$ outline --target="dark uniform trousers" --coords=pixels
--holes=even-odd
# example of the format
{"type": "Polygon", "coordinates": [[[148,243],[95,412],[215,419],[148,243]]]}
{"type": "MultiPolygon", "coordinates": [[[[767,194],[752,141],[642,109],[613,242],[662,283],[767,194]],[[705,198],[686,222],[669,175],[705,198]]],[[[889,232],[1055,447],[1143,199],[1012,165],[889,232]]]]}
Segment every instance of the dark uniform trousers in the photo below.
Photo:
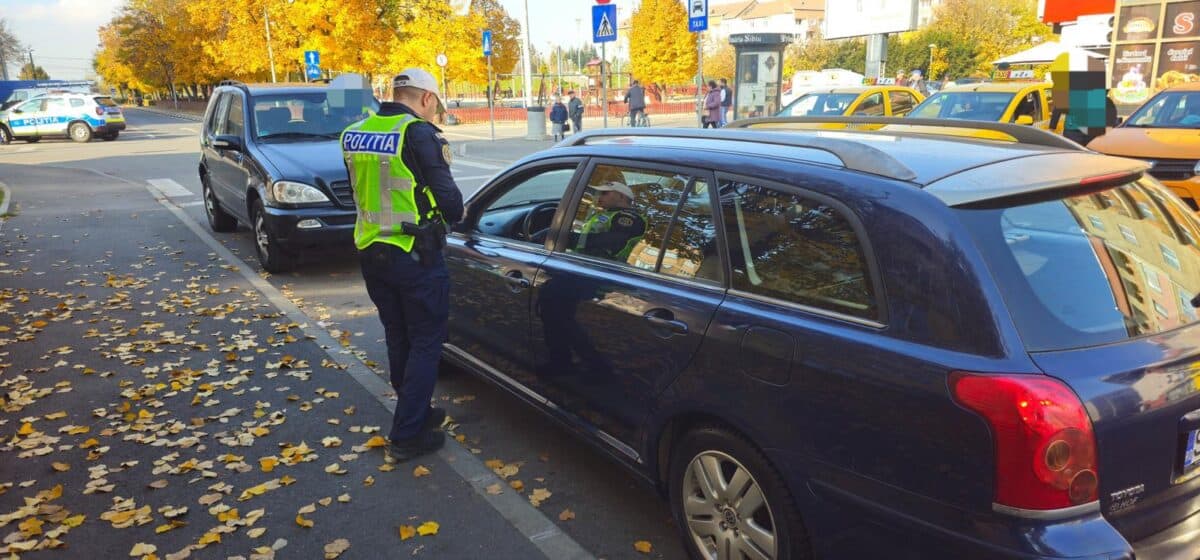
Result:
{"type": "Polygon", "coordinates": [[[360,265],[369,296],[378,309],[385,332],[391,383],[396,392],[397,400],[390,437],[394,441],[418,436],[429,411],[429,405],[436,381],[443,342],[447,339],[449,278],[442,254],[435,255],[431,266],[424,266],[414,258],[414,254],[389,244],[376,242],[360,252],[360,265]]]}

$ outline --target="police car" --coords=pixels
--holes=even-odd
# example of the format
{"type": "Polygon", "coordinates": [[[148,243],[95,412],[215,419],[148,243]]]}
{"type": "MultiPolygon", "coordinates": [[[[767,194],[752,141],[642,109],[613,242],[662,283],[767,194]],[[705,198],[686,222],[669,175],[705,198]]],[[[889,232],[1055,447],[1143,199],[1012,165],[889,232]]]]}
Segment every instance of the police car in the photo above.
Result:
{"type": "Polygon", "coordinates": [[[115,140],[126,127],[124,116],[116,102],[110,97],[91,94],[73,93],[56,93],[32,98],[9,109],[0,115],[0,143],[6,144],[13,139],[20,139],[32,143],[49,136],[66,136],[77,142],[88,142],[95,136],[107,140],[115,140]]]}

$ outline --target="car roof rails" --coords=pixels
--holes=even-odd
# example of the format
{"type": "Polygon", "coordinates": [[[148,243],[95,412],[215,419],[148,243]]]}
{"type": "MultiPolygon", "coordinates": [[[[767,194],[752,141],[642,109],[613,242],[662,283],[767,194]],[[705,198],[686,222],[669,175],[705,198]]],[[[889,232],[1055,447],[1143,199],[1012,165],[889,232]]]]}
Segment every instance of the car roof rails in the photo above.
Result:
{"type": "Polygon", "coordinates": [[[865,143],[848,139],[824,136],[779,134],[774,132],[722,128],[712,130],[681,128],[633,128],[629,129],[603,129],[580,132],[563,141],[559,146],[583,146],[590,140],[609,139],[618,143],[636,144],[637,138],[668,138],[735,141],[813,149],[826,152],[841,160],[844,168],[903,181],[913,181],[918,177],[914,171],[889,154],[865,143]]]}
{"type": "Polygon", "coordinates": [[[243,90],[248,92],[248,86],[244,82],[237,80],[229,79],[219,81],[218,86],[229,86],[236,87],[243,90]]]}
{"type": "MultiPolygon", "coordinates": [[[[823,116],[800,116],[798,117],[764,117],[741,119],[728,123],[725,128],[753,129],[758,125],[815,124],[876,125],[897,125],[907,127],[928,127],[947,130],[983,130],[1000,133],[1012,138],[1017,143],[1076,151],[1087,149],[1060,135],[1031,126],[987,121],[901,117],[823,116]]],[[[889,134],[937,134],[936,130],[932,131],[917,129],[889,129],[868,131],[889,134]]],[[[802,128],[790,129],[784,126],[766,126],[772,130],[814,130],[811,128],[802,128]]],[[[851,125],[848,129],[855,130],[851,125]]]]}

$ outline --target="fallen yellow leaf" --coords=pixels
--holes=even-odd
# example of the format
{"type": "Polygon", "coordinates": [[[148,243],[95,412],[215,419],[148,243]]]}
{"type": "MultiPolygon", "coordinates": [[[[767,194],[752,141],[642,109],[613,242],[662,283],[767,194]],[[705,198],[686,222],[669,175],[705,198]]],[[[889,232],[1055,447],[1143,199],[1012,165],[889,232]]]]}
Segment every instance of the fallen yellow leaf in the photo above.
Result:
{"type": "Polygon", "coordinates": [[[301,514],[297,514],[295,520],[296,524],[302,527],[310,528],[314,526],[314,522],[308,519],[303,518],[301,514]]]}
{"type": "Polygon", "coordinates": [[[129,556],[136,557],[153,554],[157,549],[156,545],[143,543],[136,543],[129,553],[129,556]]]}
{"type": "Polygon", "coordinates": [[[247,535],[251,538],[257,538],[261,536],[265,533],[267,529],[263,527],[256,528],[252,528],[247,531],[247,535]]]}
{"type": "Polygon", "coordinates": [[[519,492],[523,491],[524,487],[523,482],[519,480],[514,480],[509,482],[509,486],[515,490],[519,492]]]}
{"type": "Polygon", "coordinates": [[[275,457],[265,457],[259,459],[260,467],[263,472],[271,472],[279,462],[275,457]]]}
{"type": "Polygon", "coordinates": [[[532,491],[534,492],[529,496],[530,503],[535,507],[539,507],[543,501],[549,499],[553,494],[544,488],[539,488],[532,491]]]}
{"type": "Polygon", "coordinates": [[[310,503],[302,507],[298,510],[298,514],[307,514],[314,513],[316,510],[315,504],[310,503]]]}
{"type": "Polygon", "coordinates": [[[498,495],[503,493],[503,491],[500,483],[495,483],[486,487],[487,493],[491,495],[498,495]]]}
{"type": "Polygon", "coordinates": [[[370,475],[365,478],[363,482],[364,486],[372,486],[376,480],[370,475]]]}
{"type": "Polygon", "coordinates": [[[413,469],[413,476],[417,478],[430,475],[431,471],[426,467],[422,465],[419,465],[413,469]]]}
{"type": "MultiPolygon", "coordinates": [[[[18,435],[24,436],[31,435],[34,431],[32,423],[26,422],[20,427],[18,431],[18,435]]],[[[381,437],[377,439],[382,439],[381,437]]]]}
{"type": "Polygon", "coordinates": [[[221,543],[221,537],[220,533],[214,532],[208,532],[203,535],[199,538],[198,544],[202,545],[206,545],[214,543],[221,543]]]}
{"type": "Polygon", "coordinates": [[[402,541],[410,539],[416,535],[416,529],[409,525],[401,525],[399,528],[399,534],[402,541]]]}
{"type": "Polygon", "coordinates": [[[337,497],[338,502],[341,503],[349,503],[351,500],[351,496],[348,494],[342,494],[337,497]]]}
{"type": "Polygon", "coordinates": [[[646,541],[636,541],[634,545],[635,550],[644,554],[649,554],[652,550],[652,546],[650,542],[646,541]]]}
{"type": "Polygon", "coordinates": [[[325,507],[329,506],[332,502],[332,497],[327,497],[320,499],[316,502],[325,507]]]}
{"type": "Polygon", "coordinates": [[[568,508],[562,511],[559,516],[560,521],[567,521],[575,519],[575,513],[568,508]]]}
{"type": "Polygon", "coordinates": [[[161,534],[186,525],[184,521],[172,520],[169,523],[156,527],[155,532],[157,534],[161,534]]]}
{"type": "Polygon", "coordinates": [[[436,535],[440,527],[438,523],[433,521],[428,521],[417,527],[417,533],[422,536],[436,535]]]}
{"type": "Polygon", "coordinates": [[[378,466],[378,470],[382,472],[390,472],[395,470],[395,466],[390,463],[385,463],[378,466]]]}
{"type": "Polygon", "coordinates": [[[147,486],[154,489],[161,489],[167,487],[168,483],[166,479],[161,479],[150,482],[147,486]]]}
{"type": "Polygon", "coordinates": [[[329,543],[324,546],[324,558],[327,560],[332,560],[337,558],[350,547],[350,543],[347,539],[341,538],[329,543]]]}
{"type": "Polygon", "coordinates": [[[374,436],[367,441],[363,446],[367,448],[372,448],[383,447],[388,444],[387,440],[381,436],[374,436]]]}
{"type": "Polygon", "coordinates": [[[65,472],[70,470],[70,465],[66,463],[57,462],[53,462],[51,465],[54,470],[58,472],[65,472]]]}
{"type": "Polygon", "coordinates": [[[323,470],[327,473],[332,474],[346,474],[348,471],[342,468],[339,463],[334,463],[328,466],[323,470]]]}

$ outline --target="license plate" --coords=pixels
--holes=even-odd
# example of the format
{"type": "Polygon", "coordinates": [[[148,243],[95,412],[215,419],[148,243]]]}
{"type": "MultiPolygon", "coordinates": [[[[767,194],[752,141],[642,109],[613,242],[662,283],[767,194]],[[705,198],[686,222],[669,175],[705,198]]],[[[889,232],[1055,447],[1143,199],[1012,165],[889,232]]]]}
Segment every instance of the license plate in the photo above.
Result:
{"type": "Polygon", "coordinates": [[[1200,429],[1189,431],[1186,435],[1183,464],[1183,472],[1186,474],[1195,468],[1200,467],[1200,429]]]}
{"type": "Polygon", "coordinates": [[[124,122],[124,120],[123,116],[119,115],[109,115],[107,118],[108,121],[113,122],[124,122]]]}

